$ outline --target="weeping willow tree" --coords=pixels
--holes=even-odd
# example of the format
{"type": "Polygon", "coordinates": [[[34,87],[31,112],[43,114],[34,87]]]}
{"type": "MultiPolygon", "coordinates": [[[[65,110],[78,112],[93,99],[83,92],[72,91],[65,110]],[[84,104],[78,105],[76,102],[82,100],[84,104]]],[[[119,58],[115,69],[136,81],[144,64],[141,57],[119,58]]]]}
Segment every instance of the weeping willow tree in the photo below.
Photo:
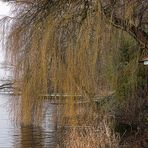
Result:
{"type": "Polygon", "coordinates": [[[131,5],[128,5],[128,0],[123,1],[107,0],[103,1],[99,0],[37,0],[20,1],[22,0],[12,2],[13,11],[13,16],[8,18],[8,21],[11,25],[10,30],[7,34],[7,41],[5,44],[6,53],[7,60],[11,62],[14,66],[13,77],[20,90],[21,94],[18,98],[9,102],[10,104],[11,111],[15,120],[25,125],[38,124],[44,117],[44,113],[45,111],[43,97],[46,94],[70,94],[70,97],[66,101],[65,113],[68,116],[75,116],[74,99],[74,95],[80,95],[86,98],[91,104],[94,97],[102,93],[111,91],[117,89],[117,70],[113,63],[113,57],[118,57],[118,49],[120,46],[120,34],[123,33],[119,30],[124,30],[140,44],[143,54],[146,50],[148,46],[147,42],[148,36],[145,30],[147,29],[145,24],[147,7],[145,5],[146,1],[130,1],[131,5]]]}

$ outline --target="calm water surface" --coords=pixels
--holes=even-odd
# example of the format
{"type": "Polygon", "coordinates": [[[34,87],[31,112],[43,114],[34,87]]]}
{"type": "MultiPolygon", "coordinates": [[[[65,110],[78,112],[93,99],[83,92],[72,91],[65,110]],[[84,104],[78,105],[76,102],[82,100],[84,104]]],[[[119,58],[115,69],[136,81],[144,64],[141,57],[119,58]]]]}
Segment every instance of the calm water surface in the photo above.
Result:
{"type": "Polygon", "coordinates": [[[7,110],[6,105],[7,101],[12,98],[6,95],[0,95],[0,148],[55,148],[55,142],[56,144],[55,137],[55,127],[51,120],[51,116],[53,113],[55,106],[50,106],[48,111],[47,112],[46,117],[47,117],[45,121],[44,120],[42,126],[38,127],[23,127],[17,126],[19,127],[14,126],[10,121],[9,114],[7,110]]]}

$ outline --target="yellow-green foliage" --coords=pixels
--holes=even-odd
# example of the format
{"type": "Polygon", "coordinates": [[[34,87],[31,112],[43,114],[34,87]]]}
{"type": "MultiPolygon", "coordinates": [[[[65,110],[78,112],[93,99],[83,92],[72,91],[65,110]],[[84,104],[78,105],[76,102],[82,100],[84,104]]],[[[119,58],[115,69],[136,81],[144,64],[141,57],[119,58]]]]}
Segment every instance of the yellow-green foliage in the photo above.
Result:
{"type": "Polygon", "coordinates": [[[132,96],[128,96],[131,95],[135,91],[137,84],[137,79],[138,63],[140,52],[140,50],[136,47],[136,43],[126,34],[123,34],[122,37],[121,45],[119,50],[118,63],[118,71],[117,78],[118,76],[117,89],[117,93],[119,96],[117,97],[125,99],[125,97],[127,98],[132,96]],[[138,50],[135,50],[136,49],[138,50]]]}

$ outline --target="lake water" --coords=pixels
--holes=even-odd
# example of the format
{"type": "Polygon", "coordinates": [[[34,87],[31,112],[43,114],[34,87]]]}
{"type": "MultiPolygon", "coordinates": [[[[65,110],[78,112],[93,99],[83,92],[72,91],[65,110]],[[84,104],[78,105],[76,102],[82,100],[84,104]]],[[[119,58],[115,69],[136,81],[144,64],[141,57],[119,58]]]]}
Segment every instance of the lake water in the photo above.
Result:
{"type": "MultiPolygon", "coordinates": [[[[52,114],[53,114],[55,107],[54,105],[49,105],[48,109],[46,113],[46,118],[45,120],[40,127],[25,127],[17,126],[17,127],[12,124],[10,120],[8,111],[7,110],[6,104],[9,99],[13,99],[10,96],[6,95],[0,95],[0,148],[55,148],[55,127],[51,120],[50,119],[52,114]]],[[[0,19],[7,15],[11,15],[9,11],[11,5],[8,5],[8,3],[4,3],[0,1],[0,19]]],[[[6,68],[5,70],[1,67],[2,65],[0,64],[0,84],[3,84],[2,80],[3,81],[9,79],[10,75],[10,71],[6,71],[6,68]]],[[[0,41],[0,63],[2,63],[4,62],[4,52],[0,41]]],[[[3,28],[0,25],[0,38],[1,40],[2,30],[3,28]]]]}
{"type": "Polygon", "coordinates": [[[9,99],[13,99],[10,96],[6,95],[0,95],[0,148],[55,148],[56,141],[55,140],[55,133],[56,133],[54,124],[50,120],[51,116],[53,113],[55,107],[51,105],[48,110],[46,115],[46,119],[40,127],[25,127],[17,126],[17,127],[12,124],[10,120],[9,114],[7,110],[6,104],[9,99]]]}

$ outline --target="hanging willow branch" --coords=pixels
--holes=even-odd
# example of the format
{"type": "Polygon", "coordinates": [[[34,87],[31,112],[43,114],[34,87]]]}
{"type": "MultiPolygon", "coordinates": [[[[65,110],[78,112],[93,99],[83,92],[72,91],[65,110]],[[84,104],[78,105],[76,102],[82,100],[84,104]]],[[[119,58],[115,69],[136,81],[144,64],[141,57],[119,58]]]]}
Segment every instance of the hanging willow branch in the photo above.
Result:
{"type": "MultiPolygon", "coordinates": [[[[126,22],[123,18],[119,11],[114,14],[114,9],[117,8],[120,3],[115,7],[116,3],[114,1],[112,6],[108,0],[102,2],[97,0],[29,0],[23,1],[19,0],[12,3],[14,9],[13,11],[13,18],[10,23],[11,25],[9,33],[6,33],[7,41],[5,44],[5,49],[7,53],[7,60],[11,62],[14,67],[13,75],[14,79],[19,81],[18,86],[21,92],[21,97],[14,102],[10,102],[10,107],[15,120],[21,122],[22,124],[29,125],[33,123],[37,124],[41,122],[44,117],[45,106],[42,97],[45,94],[55,93],[66,94],[71,94],[75,95],[79,94],[87,98],[87,101],[91,103],[93,97],[104,92],[108,92],[115,88],[114,84],[116,84],[115,71],[112,62],[113,50],[117,48],[119,40],[117,41],[118,37],[110,33],[115,31],[114,29],[110,30],[108,29],[110,24],[105,21],[104,16],[106,16],[108,22],[112,22],[111,24],[119,28],[124,30],[139,41],[143,45],[147,48],[147,36],[139,29],[135,28],[135,25],[127,23],[131,18],[131,7],[130,12],[126,17],[126,22]]],[[[66,105],[64,113],[68,116],[75,117],[74,101],[74,97],[70,97],[65,101],[66,105]]],[[[8,30],[5,27],[5,32],[8,30]]],[[[142,17],[142,23],[144,18],[142,17]]]]}

